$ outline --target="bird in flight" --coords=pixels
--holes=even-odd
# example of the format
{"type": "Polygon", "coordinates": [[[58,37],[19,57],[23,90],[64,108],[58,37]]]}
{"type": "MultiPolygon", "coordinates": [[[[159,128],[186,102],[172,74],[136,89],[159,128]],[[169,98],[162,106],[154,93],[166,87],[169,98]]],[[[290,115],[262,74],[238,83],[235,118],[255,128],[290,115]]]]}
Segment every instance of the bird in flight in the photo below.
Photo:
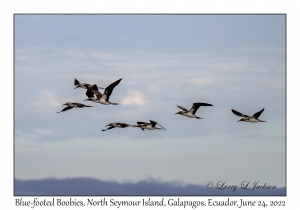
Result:
{"type": "Polygon", "coordinates": [[[99,103],[105,105],[110,105],[110,104],[114,105],[118,105],[118,103],[114,103],[109,101],[109,97],[110,97],[115,87],[119,84],[122,79],[119,79],[111,84],[107,87],[105,89],[103,95],[101,92],[100,93],[96,84],[94,84],[92,88],[88,89],[87,88],[86,94],[88,98],[89,99],[85,99],[85,101],[92,101],[96,103],[99,103]],[[93,96],[96,95],[96,97],[93,96]]]}
{"type": "Polygon", "coordinates": [[[199,103],[194,103],[191,109],[189,110],[188,110],[185,108],[181,106],[178,105],[176,106],[183,110],[181,111],[180,111],[174,114],[178,114],[191,118],[204,119],[202,118],[201,118],[195,115],[195,114],[200,106],[213,106],[212,104],[197,102],[199,103]]]}
{"type": "Polygon", "coordinates": [[[156,122],[152,120],[148,120],[150,121],[150,123],[144,122],[137,122],[138,125],[133,126],[136,127],[140,127],[144,132],[144,129],[151,130],[157,130],[161,129],[166,130],[165,128],[156,122]],[[158,125],[162,128],[160,128],[154,126],[158,125]]]}
{"type": "Polygon", "coordinates": [[[264,107],[263,109],[256,113],[251,117],[247,115],[241,113],[237,111],[232,109],[232,112],[236,115],[242,117],[244,117],[239,120],[240,121],[236,121],[239,122],[241,121],[254,123],[261,122],[265,122],[267,121],[263,121],[259,119],[258,119],[261,114],[264,110],[264,107]]]}
{"type": "MultiPolygon", "coordinates": [[[[91,84],[85,83],[81,83],[75,78],[74,82],[75,88],[74,89],[78,88],[79,87],[83,88],[84,89],[89,89],[93,87],[93,85],[91,84]]],[[[105,88],[99,87],[97,88],[102,89],[103,89],[105,88]]]]}
{"type": "Polygon", "coordinates": [[[75,107],[76,108],[91,107],[93,106],[91,106],[79,103],[69,102],[66,103],[62,105],[66,105],[68,107],[66,107],[62,110],[60,112],[56,112],[58,113],[66,111],[75,107]]]}
{"type": "Polygon", "coordinates": [[[133,127],[137,127],[135,125],[131,125],[124,123],[116,122],[112,122],[114,123],[111,123],[107,125],[106,124],[106,128],[107,126],[111,126],[106,129],[101,130],[104,131],[115,128],[125,128],[130,126],[133,127]]]}

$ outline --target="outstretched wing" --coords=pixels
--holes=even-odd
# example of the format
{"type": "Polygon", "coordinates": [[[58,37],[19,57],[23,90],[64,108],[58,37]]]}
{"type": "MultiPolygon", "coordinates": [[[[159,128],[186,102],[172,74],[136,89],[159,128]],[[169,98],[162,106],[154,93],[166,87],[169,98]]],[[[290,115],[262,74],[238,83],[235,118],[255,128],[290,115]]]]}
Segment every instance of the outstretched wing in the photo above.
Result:
{"type": "Polygon", "coordinates": [[[264,110],[264,107],[262,110],[256,113],[251,117],[254,117],[255,119],[259,119],[258,118],[264,110]]]}
{"type": "Polygon", "coordinates": [[[102,94],[100,93],[96,84],[95,83],[92,87],[92,91],[96,96],[99,100],[102,96],[102,94]]]}
{"type": "Polygon", "coordinates": [[[185,108],[178,105],[176,106],[178,107],[184,111],[188,112],[186,111],[189,111],[185,108]]]}
{"type": "Polygon", "coordinates": [[[94,93],[93,93],[92,89],[87,89],[86,94],[87,97],[89,98],[94,97],[94,93]]]}
{"type": "Polygon", "coordinates": [[[236,115],[242,117],[250,117],[250,116],[243,114],[237,111],[232,109],[232,112],[236,115]]]}
{"type": "Polygon", "coordinates": [[[113,90],[115,87],[116,86],[119,84],[122,79],[122,78],[118,80],[109,85],[105,90],[103,94],[103,97],[106,97],[104,98],[107,102],[108,101],[111,94],[112,94],[113,90]]]}
{"type": "Polygon", "coordinates": [[[94,97],[95,94],[97,98],[101,98],[102,94],[98,91],[98,88],[96,84],[94,84],[91,88],[87,88],[86,94],[88,98],[94,97]]]}
{"type": "Polygon", "coordinates": [[[200,103],[194,103],[192,107],[189,111],[190,112],[193,114],[195,114],[200,106],[200,103]]]}
{"type": "Polygon", "coordinates": [[[156,127],[154,126],[158,123],[157,122],[150,120],[149,120],[152,127],[156,127]]]}
{"type": "Polygon", "coordinates": [[[158,125],[165,130],[166,130],[163,126],[154,121],[150,120],[149,120],[152,126],[155,127],[156,123],[158,125]]]}
{"type": "Polygon", "coordinates": [[[104,131],[114,128],[115,127],[110,127],[106,129],[101,130],[104,131]]]}
{"type": "Polygon", "coordinates": [[[63,112],[73,108],[74,107],[68,107],[70,106],[66,107],[61,111],[56,113],[58,113],[63,112]]]}
{"type": "Polygon", "coordinates": [[[145,122],[137,122],[138,125],[143,125],[141,126],[146,125],[149,123],[145,122]]]}
{"type": "Polygon", "coordinates": [[[194,103],[192,107],[189,111],[190,112],[193,114],[195,114],[200,106],[214,106],[212,104],[197,102],[199,103],[194,103]]]}

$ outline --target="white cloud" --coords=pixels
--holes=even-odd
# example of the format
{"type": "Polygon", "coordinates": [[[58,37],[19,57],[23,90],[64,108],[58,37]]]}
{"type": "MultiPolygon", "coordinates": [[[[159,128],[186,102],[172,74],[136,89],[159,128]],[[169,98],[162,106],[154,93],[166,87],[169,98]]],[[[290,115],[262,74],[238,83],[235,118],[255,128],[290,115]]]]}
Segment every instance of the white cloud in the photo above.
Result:
{"type": "Polygon", "coordinates": [[[127,96],[122,100],[124,101],[122,101],[124,105],[136,105],[141,106],[145,104],[146,102],[144,94],[143,95],[140,91],[131,89],[127,91],[127,96]]]}
{"type": "Polygon", "coordinates": [[[30,103],[32,106],[41,107],[45,107],[54,108],[60,105],[61,105],[61,103],[58,99],[55,93],[54,92],[45,90],[46,91],[41,92],[37,101],[33,101],[30,103]]]}
{"type": "Polygon", "coordinates": [[[148,88],[148,90],[152,93],[156,93],[160,92],[161,89],[159,85],[157,84],[151,84],[148,88]]]}

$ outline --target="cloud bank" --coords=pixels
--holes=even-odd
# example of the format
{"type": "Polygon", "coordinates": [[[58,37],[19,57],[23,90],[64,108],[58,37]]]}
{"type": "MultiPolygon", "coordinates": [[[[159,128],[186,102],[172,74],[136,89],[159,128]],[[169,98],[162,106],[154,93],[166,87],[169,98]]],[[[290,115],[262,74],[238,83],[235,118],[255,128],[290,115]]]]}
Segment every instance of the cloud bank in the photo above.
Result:
{"type": "Polygon", "coordinates": [[[16,179],[14,183],[14,196],[39,196],[43,195],[56,196],[64,195],[69,196],[104,196],[169,196],[201,196],[205,195],[214,196],[218,195],[221,196],[239,196],[244,195],[263,196],[267,195],[278,196],[286,196],[286,188],[266,189],[256,189],[252,191],[238,188],[234,191],[230,189],[224,190],[214,188],[212,189],[207,189],[206,186],[196,185],[192,184],[184,185],[178,182],[162,182],[151,179],[145,180],[135,183],[128,182],[124,183],[120,183],[113,181],[105,181],[89,178],[54,179],[50,178],[49,179],[33,180],[20,180],[16,179]]]}

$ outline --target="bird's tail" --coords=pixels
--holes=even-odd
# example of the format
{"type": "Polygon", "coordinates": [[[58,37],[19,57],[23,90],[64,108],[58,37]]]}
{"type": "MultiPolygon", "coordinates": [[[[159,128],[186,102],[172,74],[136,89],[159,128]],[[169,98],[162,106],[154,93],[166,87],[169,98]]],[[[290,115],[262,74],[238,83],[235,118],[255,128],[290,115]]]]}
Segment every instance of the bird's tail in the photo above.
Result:
{"type": "Polygon", "coordinates": [[[118,103],[110,102],[108,102],[112,105],[120,105],[118,103]]]}

